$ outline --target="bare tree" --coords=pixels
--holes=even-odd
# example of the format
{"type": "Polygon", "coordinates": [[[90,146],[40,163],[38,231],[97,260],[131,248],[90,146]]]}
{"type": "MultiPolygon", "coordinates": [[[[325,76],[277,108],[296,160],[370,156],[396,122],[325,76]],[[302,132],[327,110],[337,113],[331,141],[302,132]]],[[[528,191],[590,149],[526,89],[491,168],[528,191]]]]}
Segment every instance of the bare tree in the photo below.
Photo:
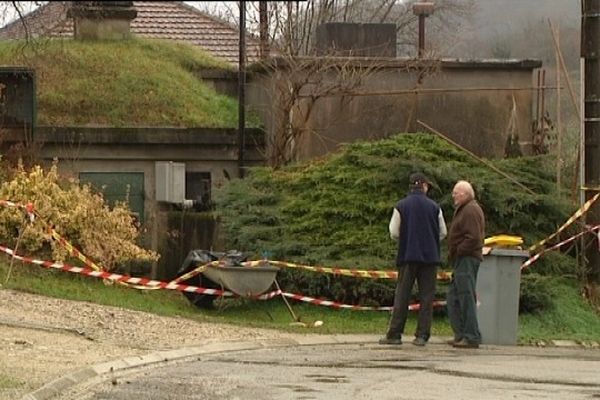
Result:
{"type": "Polygon", "coordinates": [[[42,1],[4,1],[0,3],[0,26],[4,26],[11,23],[16,26],[13,28],[22,32],[27,41],[34,38],[42,35],[46,31],[50,31],[54,26],[46,26],[38,24],[33,25],[27,15],[39,7],[48,2],[42,1]]]}
{"type": "MultiPolygon", "coordinates": [[[[247,25],[250,33],[264,32],[264,21],[268,22],[269,45],[275,58],[267,58],[254,68],[254,79],[267,88],[271,101],[260,111],[268,122],[267,147],[267,158],[270,165],[276,167],[284,165],[297,159],[301,143],[310,135],[318,136],[321,126],[313,126],[311,117],[323,98],[337,97],[342,102],[349,102],[358,91],[365,88],[365,84],[386,62],[382,60],[333,57],[333,53],[316,57],[316,30],[319,25],[329,22],[392,23],[396,26],[398,48],[403,55],[416,55],[418,17],[413,14],[411,2],[399,2],[395,0],[308,0],[303,1],[269,2],[266,18],[264,8],[259,6],[258,2],[247,2],[247,25]],[[261,27],[261,13],[263,22],[261,27]]],[[[442,45],[431,47],[428,53],[431,59],[435,58],[434,50],[443,48],[456,39],[458,22],[472,11],[474,0],[436,0],[436,12],[428,21],[429,32],[448,39],[442,45]]],[[[235,24],[238,6],[236,2],[223,2],[218,10],[213,4],[212,12],[217,11],[221,17],[235,24]]],[[[417,87],[423,78],[433,70],[431,60],[407,62],[407,68],[417,71],[417,87]]]]}
{"type": "Polygon", "coordinates": [[[277,167],[282,166],[296,159],[298,155],[299,144],[307,135],[315,133],[310,124],[310,119],[314,109],[321,98],[335,96],[345,97],[352,94],[378,68],[376,63],[355,63],[351,59],[320,57],[281,57],[269,60],[261,65],[272,85],[271,99],[271,111],[273,118],[272,134],[268,136],[267,145],[267,159],[270,166],[277,167]]]}
{"type": "MultiPolygon", "coordinates": [[[[415,0],[400,2],[396,0],[307,0],[305,1],[278,1],[268,2],[268,22],[270,41],[280,55],[302,56],[313,55],[315,51],[315,30],[320,24],[328,22],[386,23],[396,23],[398,55],[414,56],[417,42],[417,17],[412,12],[412,4],[415,0]]],[[[430,47],[440,55],[448,55],[449,51],[460,41],[459,37],[468,24],[468,20],[476,8],[475,0],[435,0],[435,13],[428,19],[427,32],[431,36],[430,47]]],[[[226,1],[222,2],[197,2],[196,7],[237,25],[238,13],[237,2],[226,1]]],[[[249,33],[258,35],[260,24],[259,1],[246,2],[247,8],[247,28],[249,33]]]]}
{"type": "MultiPolygon", "coordinates": [[[[391,60],[380,58],[339,57],[330,56],[312,57],[294,56],[282,56],[267,60],[254,66],[255,85],[265,90],[270,100],[258,110],[269,123],[265,158],[270,166],[277,168],[299,159],[303,143],[308,139],[323,140],[322,133],[339,123],[352,123],[351,118],[363,119],[369,110],[361,110],[360,115],[351,116],[346,113],[337,116],[345,121],[335,120],[336,111],[327,115],[324,122],[314,115],[317,111],[323,116],[322,107],[326,105],[344,110],[348,110],[373,81],[381,80],[375,76],[383,73],[391,60]]],[[[438,73],[440,64],[438,60],[412,59],[403,62],[403,70],[415,73],[415,86],[422,77],[438,73]]],[[[399,67],[397,63],[393,63],[396,72],[399,67]]]]}

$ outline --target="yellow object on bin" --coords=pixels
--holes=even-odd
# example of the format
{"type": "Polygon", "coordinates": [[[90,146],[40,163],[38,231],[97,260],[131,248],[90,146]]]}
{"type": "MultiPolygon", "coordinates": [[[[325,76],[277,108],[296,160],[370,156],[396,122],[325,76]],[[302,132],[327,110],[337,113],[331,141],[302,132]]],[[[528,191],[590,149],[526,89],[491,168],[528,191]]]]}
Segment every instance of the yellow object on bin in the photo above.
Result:
{"type": "Polygon", "coordinates": [[[523,239],[518,236],[506,235],[502,234],[500,235],[492,236],[485,239],[483,244],[486,246],[491,246],[508,247],[519,246],[523,244],[523,239]]]}

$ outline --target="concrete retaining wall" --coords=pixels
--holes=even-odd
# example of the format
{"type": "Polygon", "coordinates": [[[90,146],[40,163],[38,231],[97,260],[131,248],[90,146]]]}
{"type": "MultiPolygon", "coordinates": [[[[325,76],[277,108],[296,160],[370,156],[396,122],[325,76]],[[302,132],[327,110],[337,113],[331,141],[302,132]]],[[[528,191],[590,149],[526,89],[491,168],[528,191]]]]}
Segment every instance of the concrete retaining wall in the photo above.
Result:
{"type": "MultiPolygon", "coordinates": [[[[308,122],[308,132],[298,144],[300,160],[320,156],[336,149],[341,143],[364,139],[381,139],[397,133],[426,131],[415,122],[420,120],[447,135],[456,142],[483,157],[503,157],[507,137],[507,129],[511,116],[514,100],[517,131],[521,142],[531,142],[531,130],[533,99],[533,70],[541,66],[541,62],[533,60],[479,61],[442,60],[436,73],[427,76],[419,83],[419,71],[411,68],[408,60],[388,59],[363,60],[355,62],[374,65],[372,72],[365,76],[358,90],[363,93],[378,92],[379,95],[323,97],[316,100],[308,122]],[[418,87],[428,92],[387,95],[380,92],[409,91],[418,87]]],[[[281,118],[286,118],[278,107],[279,102],[274,94],[276,82],[286,77],[285,61],[281,65],[268,71],[256,65],[250,79],[247,96],[249,105],[259,112],[270,137],[281,118]]],[[[332,82],[333,78],[326,77],[323,82],[332,82]]],[[[529,149],[526,143],[522,150],[527,153],[529,149]]],[[[310,95],[311,91],[307,85],[305,92],[310,95]]],[[[303,99],[305,105],[312,100],[303,99]]],[[[318,76],[314,81],[322,81],[318,76]]]]}

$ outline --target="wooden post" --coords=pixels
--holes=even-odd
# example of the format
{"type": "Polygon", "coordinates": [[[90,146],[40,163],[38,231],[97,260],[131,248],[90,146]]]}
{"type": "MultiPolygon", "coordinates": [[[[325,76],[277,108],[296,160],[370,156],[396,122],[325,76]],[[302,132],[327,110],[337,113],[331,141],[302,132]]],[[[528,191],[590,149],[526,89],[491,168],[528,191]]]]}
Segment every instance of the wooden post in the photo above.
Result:
{"type": "Polygon", "coordinates": [[[489,162],[481,158],[475,154],[454,141],[447,136],[438,131],[425,123],[419,120],[416,122],[428,130],[434,133],[449,143],[460,149],[475,159],[501,175],[519,186],[530,194],[535,195],[537,194],[532,190],[514,178],[498,168],[489,162]]]}
{"type": "Polygon", "coordinates": [[[560,196],[561,189],[561,172],[563,164],[562,153],[562,134],[561,111],[561,105],[560,74],[560,58],[558,49],[560,48],[559,33],[559,28],[557,25],[555,34],[557,43],[557,47],[555,50],[556,72],[556,85],[557,89],[556,96],[556,108],[557,130],[557,169],[556,173],[557,185],[557,191],[560,196]]]}
{"type": "Polygon", "coordinates": [[[260,59],[263,60],[269,57],[269,48],[268,25],[268,5],[267,1],[259,1],[259,28],[260,48],[259,46],[260,54],[260,59]]]}
{"type": "MultiPolygon", "coordinates": [[[[582,5],[581,53],[584,60],[585,75],[583,96],[584,102],[583,112],[584,130],[584,183],[585,199],[589,201],[600,189],[600,60],[598,56],[600,52],[600,0],[583,0],[582,5]]],[[[592,240],[586,250],[587,270],[586,269],[588,282],[596,284],[600,282],[600,251],[597,240],[592,240]]],[[[584,218],[587,225],[594,226],[600,224],[600,204],[593,204],[584,218]]]]}
{"type": "MultiPolygon", "coordinates": [[[[583,135],[583,119],[580,110],[571,82],[560,48],[558,44],[558,39],[555,35],[552,22],[549,18],[548,20],[555,50],[558,54],[561,68],[565,78],[575,113],[579,121],[582,126],[582,130],[581,134],[583,135]]],[[[577,157],[573,182],[572,194],[574,199],[578,197],[578,185],[579,177],[583,169],[580,165],[583,162],[581,145],[577,153],[577,157]]],[[[583,83],[584,77],[584,69],[582,64],[581,82],[583,83]]],[[[582,198],[581,205],[585,202],[582,198]]],[[[581,99],[583,99],[584,95],[580,95],[581,99]]],[[[583,94],[583,84],[581,92],[583,94]]],[[[582,32],[582,39],[583,37],[583,30],[582,32]]]]}
{"type": "Polygon", "coordinates": [[[239,8],[240,13],[239,18],[239,47],[238,70],[238,171],[238,175],[240,178],[244,178],[244,162],[245,140],[245,97],[246,65],[245,61],[246,57],[246,42],[245,38],[246,34],[246,7],[244,1],[239,1],[239,8]]]}

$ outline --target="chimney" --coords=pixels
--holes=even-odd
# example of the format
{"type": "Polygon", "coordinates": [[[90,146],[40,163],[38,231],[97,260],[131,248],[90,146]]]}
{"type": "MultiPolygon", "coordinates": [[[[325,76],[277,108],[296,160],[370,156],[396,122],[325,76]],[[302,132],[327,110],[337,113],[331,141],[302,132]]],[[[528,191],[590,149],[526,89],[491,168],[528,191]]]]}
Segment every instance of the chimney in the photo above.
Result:
{"type": "Polygon", "coordinates": [[[328,22],[318,26],[316,32],[316,46],[318,55],[346,56],[365,57],[396,57],[396,25],[389,23],[352,23],[328,22]]]}
{"type": "Polygon", "coordinates": [[[114,40],[125,39],[130,36],[130,23],[137,15],[137,11],[133,5],[133,1],[74,1],[72,6],[69,10],[67,16],[74,19],[74,30],[76,39],[87,40],[114,40]]]}
{"type": "Polygon", "coordinates": [[[418,46],[418,57],[421,58],[424,56],[425,50],[425,18],[433,14],[434,10],[434,2],[429,2],[421,1],[413,4],[413,13],[418,16],[419,20],[418,46]]]}

